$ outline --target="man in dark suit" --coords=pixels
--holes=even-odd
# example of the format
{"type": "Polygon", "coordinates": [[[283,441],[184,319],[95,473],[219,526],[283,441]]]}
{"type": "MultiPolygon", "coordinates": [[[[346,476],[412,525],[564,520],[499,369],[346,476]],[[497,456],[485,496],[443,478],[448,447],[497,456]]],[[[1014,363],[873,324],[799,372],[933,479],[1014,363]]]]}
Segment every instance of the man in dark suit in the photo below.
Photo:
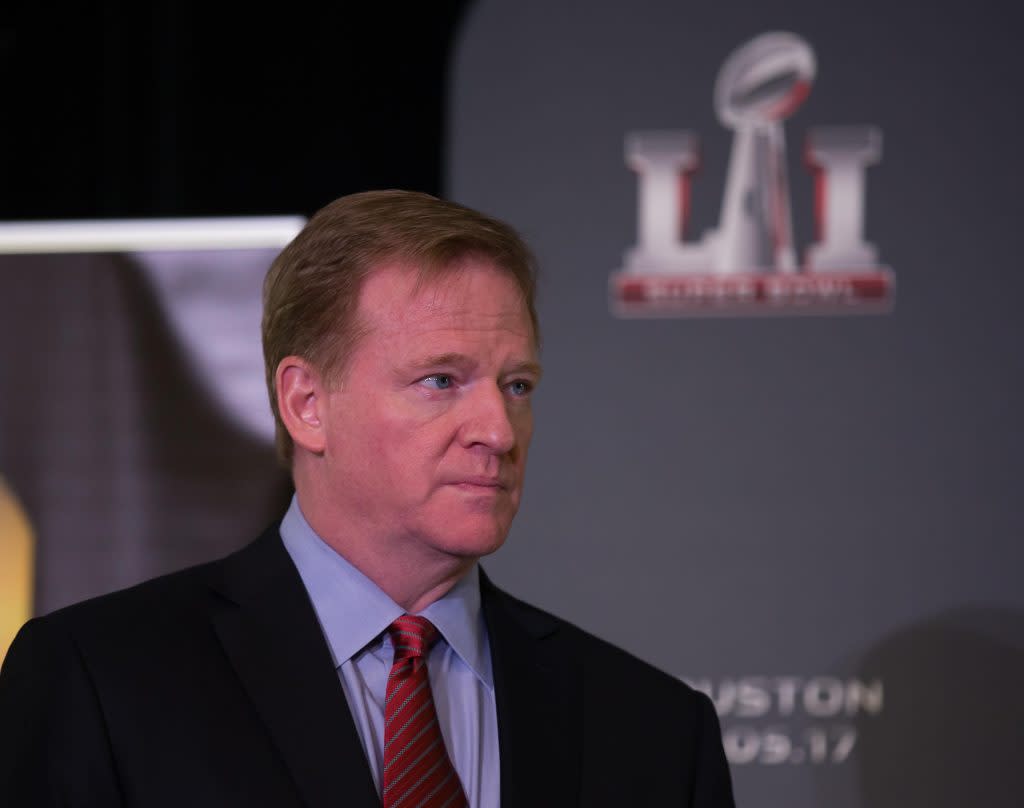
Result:
{"type": "Polygon", "coordinates": [[[496,589],[476,562],[502,545],[518,506],[532,428],[531,395],[540,377],[532,259],[514,230],[474,211],[416,193],[376,192],[343,198],[319,212],[273,264],[265,283],[263,341],[280,454],[293,473],[297,494],[282,522],[234,556],[63,610],[28,623],[13,644],[0,677],[0,801],[11,806],[458,806],[732,806],[731,788],[716,717],[708,699],[633,657],[496,589]]]}

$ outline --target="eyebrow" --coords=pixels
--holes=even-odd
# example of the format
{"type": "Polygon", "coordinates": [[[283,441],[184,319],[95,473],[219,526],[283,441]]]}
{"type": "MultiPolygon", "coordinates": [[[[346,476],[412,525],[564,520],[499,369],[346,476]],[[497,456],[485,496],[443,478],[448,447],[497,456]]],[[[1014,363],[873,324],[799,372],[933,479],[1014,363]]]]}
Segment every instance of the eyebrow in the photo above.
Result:
{"type": "MultiPolygon", "coordinates": [[[[411,364],[417,367],[442,366],[464,366],[474,364],[475,360],[464,354],[453,352],[448,352],[440,354],[431,355],[417,359],[411,364]]],[[[514,373],[529,373],[534,375],[538,378],[542,376],[543,371],[541,366],[538,362],[530,360],[516,361],[512,366],[505,370],[505,374],[514,373]]]]}
{"type": "Polygon", "coordinates": [[[511,373],[528,373],[534,375],[539,379],[543,374],[543,370],[540,364],[534,361],[526,360],[515,364],[510,370],[511,373]]]}

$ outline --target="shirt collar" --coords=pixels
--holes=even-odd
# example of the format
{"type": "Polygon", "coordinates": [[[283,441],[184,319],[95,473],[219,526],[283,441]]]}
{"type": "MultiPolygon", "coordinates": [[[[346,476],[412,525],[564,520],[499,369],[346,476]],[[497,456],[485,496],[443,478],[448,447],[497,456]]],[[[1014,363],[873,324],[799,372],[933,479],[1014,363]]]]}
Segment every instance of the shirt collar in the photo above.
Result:
{"type": "MultiPolygon", "coordinates": [[[[351,659],[383,632],[404,610],[373,582],[319,537],[307,522],[294,495],[280,528],[283,543],[296,566],[311,600],[337,667],[351,659]]],[[[420,613],[434,624],[449,646],[489,689],[494,688],[487,634],[481,607],[478,566],[474,565],[445,596],[432,603],[420,613]]]]}
{"type": "Polygon", "coordinates": [[[493,689],[491,662],[486,626],[482,613],[478,565],[474,564],[446,595],[432,603],[420,613],[434,624],[446,641],[460,658],[489,689],[493,689]]]}

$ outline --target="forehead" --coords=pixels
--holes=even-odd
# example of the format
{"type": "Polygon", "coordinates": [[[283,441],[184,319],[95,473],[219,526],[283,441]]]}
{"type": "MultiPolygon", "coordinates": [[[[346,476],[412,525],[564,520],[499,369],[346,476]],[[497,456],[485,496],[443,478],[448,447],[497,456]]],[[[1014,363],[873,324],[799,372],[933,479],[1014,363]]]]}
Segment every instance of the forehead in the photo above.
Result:
{"type": "Polygon", "coordinates": [[[386,264],[375,269],[365,280],[359,297],[358,314],[363,333],[376,333],[387,336],[414,335],[443,330],[476,331],[503,330],[521,334],[532,339],[533,329],[522,291],[514,278],[488,261],[470,259],[430,274],[401,263],[386,264]]]}

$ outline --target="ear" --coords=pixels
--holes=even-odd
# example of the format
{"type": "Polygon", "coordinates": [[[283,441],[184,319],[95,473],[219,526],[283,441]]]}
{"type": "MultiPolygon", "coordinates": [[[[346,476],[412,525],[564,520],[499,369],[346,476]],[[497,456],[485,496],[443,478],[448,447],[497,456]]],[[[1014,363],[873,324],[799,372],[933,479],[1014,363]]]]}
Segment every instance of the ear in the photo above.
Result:
{"type": "Polygon", "coordinates": [[[296,446],[315,454],[322,454],[326,444],[322,409],[326,403],[326,390],[320,372],[301,357],[287,356],[278,364],[275,374],[277,405],[283,423],[296,446]]]}

